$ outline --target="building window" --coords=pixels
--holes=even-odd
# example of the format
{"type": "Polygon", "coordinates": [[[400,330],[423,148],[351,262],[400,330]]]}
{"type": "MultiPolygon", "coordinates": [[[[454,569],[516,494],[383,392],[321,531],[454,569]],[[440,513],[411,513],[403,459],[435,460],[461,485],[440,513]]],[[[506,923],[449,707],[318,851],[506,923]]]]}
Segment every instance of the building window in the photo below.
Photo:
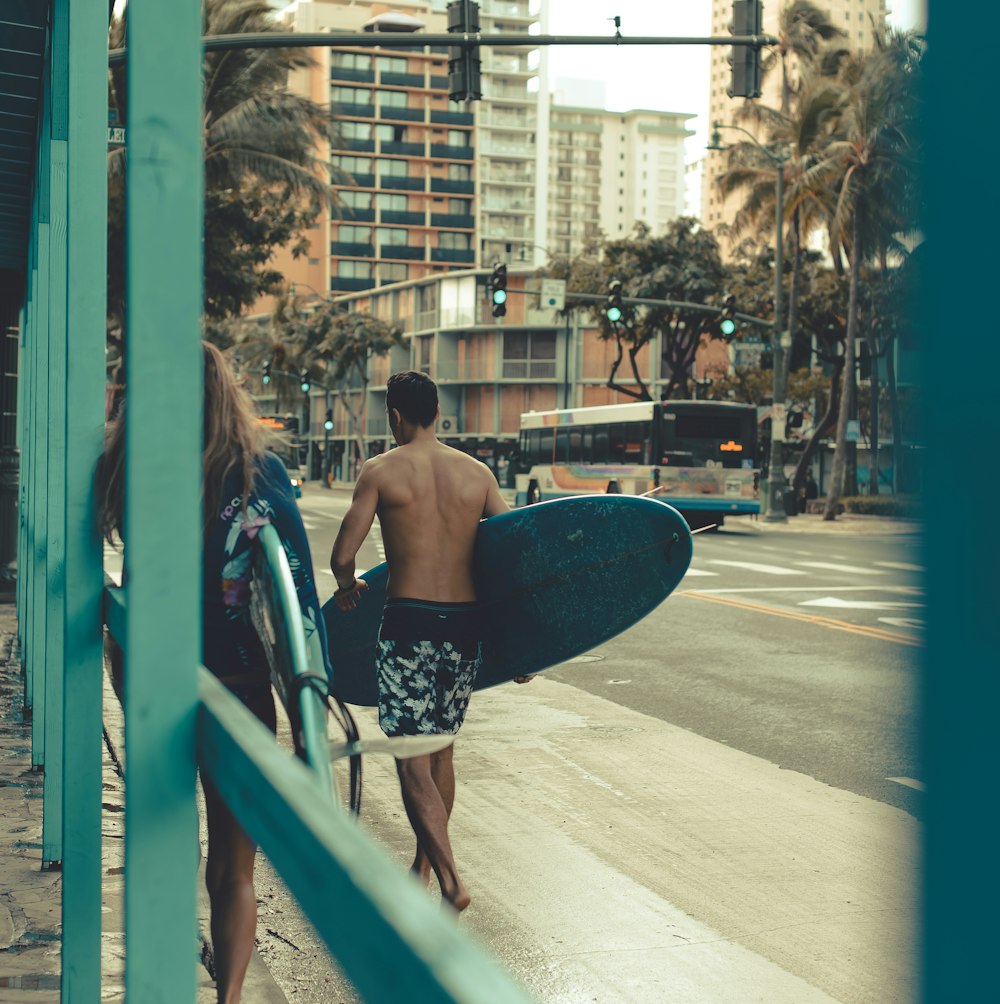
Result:
{"type": "Polygon", "coordinates": [[[371,228],[367,227],[341,224],[338,229],[338,241],[345,243],[366,243],[370,242],[371,236],[371,228]]]}
{"type": "Polygon", "coordinates": [[[377,99],[380,106],[385,107],[407,107],[408,96],[406,91],[393,91],[381,90],[377,92],[377,99]]]}
{"type": "Polygon", "coordinates": [[[347,190],[339,192],[339,197],[344,205],[353,209],[370,209],[372,204],[372,196],[370,192],[347,190]]]}
{"type": "Polygon", "coordinates": [[[470,165],[462,164],[450,164],[448,168],[448,180],[467,181],[472,179],[472,169],[470,165]]]}
{"type": "Polygon", "coordinates": [[[448,201],[448,213],[455,215],[469,215],[471,212],[471,199],[451,198],[448,201]]]}
{"type": "Polygon", "coordinates": [[[407,245],[408,232],[404,229],[400,228],[379,228],[376,232],[376,238],[380,246],[389,245],[394,246],[407,245]]]}
{"type": "Polygon", "coordinates": [[[372,57],[367,54],[350,53],[337,51],[331,51],[331,65],[337,67],[342,67],[356,69],[370,70],[372,65],[372,57]]]}
{"type": "Polygon", "coordinates": [[[469,250],[471,247],[471,235],[466,233],[440,232],[438,246],[443,249],[456,250],[469,250]]]}
{"type": "Polygon", "coordinates": [[[367,279],[372,277],[372,266],[370,262],[366,262],[347,260],[338,260],[337,267],[338,276],[342,278],[360,278],[367,279]]]}
{"type": "Polygon", "coordinates": [[[333,158],[333,164],[346,172],[353,174],[364,174],[371,173],[372,169],[372,162],[370,158],[362,157],[341,156],[333,158]]]}
{"type": "Polygon", "coordinates": [[[378,265],[379,278],[380,284],[403,281],[408,278],[406,265],[401,263],[389,263],[383,262],[378,265]]]}
{"type": "Polygon", "coordinates": [[[357,139],[358,140],[367,140],[371,139],[372,133],[372,127],[371,123],[363,122],[343,121],[338,124],[340,133],[345,140],[357,139]]]}
{"type": "Polygon", "coordinates": [[[460,130],[449,130],[447,134],[447,145],[464,148],[470,146],[471,132],[460,130]]]}
{"type": "Polygon", "coordinates": [[[518,332],[508,331],[504,333],[503,350],[503,377],[513,379],[551,379],[556,377],[556,337],[554,332],[518,332]]]}
{"type": "Polygon", "coordinates": [[[408,211],[408,199],[406,195],[385,193],[377,193],[377,204],[380,209],[402,212],[408,211]]]}
{"type": "Polygon", "coordinates": [[[406,160],[379,159],[377,163],[379,174],[383,177],[404,177],[408,175],[408,164],[406,160]]]}
{"type": "Polygon", "coordinates": [[[347,87],[336,86],[331,88],[331,101],[336,104],[357,105],[367,105],[371,103],[372,94],[370,90],[347,87]]]}
{"type": "Polygon", "coordinates": [[[402,57],[381,56],[377,58],[377,65],[382,72],[406,73],[408,70],[407,58],[402,57]]]}

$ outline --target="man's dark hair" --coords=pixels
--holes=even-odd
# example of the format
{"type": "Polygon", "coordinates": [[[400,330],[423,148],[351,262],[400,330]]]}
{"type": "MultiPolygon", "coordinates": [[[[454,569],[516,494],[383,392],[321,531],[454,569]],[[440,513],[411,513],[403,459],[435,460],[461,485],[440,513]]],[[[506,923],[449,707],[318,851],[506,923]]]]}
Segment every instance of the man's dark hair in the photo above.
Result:
{"type": "Polygon", "coordinates": [[[389,414],[394,408],[408,421],[425,428],[433,424],[438,408],[438,396],[436,384],[426,374],[415,371],[403,371],[391,375],[387,382],[386,410],[389,414]]]}

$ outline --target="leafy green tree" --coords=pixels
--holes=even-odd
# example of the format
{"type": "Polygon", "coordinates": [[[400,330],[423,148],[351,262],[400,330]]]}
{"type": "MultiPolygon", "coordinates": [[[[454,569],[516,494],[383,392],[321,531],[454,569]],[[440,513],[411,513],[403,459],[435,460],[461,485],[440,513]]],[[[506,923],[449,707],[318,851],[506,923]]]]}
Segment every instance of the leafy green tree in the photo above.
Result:
{"type": "MultiPolygon", "coordinates": [[[[331,168],[323,154],[335,129],[328,109],[288,90],[288,74],[312,64],[306,49],[259,48],[205,53],[204,62],[205,250],[205,314],[211,318],[234,317],[264,294],[278,294],[284,279],[268,264],[276,248],[290,246],[294,256],[304,253],[303,233],[325,204],[334,204],[334,191],[330,185],[331,168]]],[[[119,326],[124,316],[125,286],[124,227],[126,146],[109,150],[109,313],[119,326]]],[[[262,0],[205,0],[203,7],[204,35],[221,35],[279,31],[272,8],[262,0]]],[[[109,73],[109,107],[118,120],[127,126],[127,83],[124,65],[109,73]]],[[[127,7],[123,17],[111,20],[108,43],[113,49],[124,45],[127,29],[127,7]]]]}
{"type": "MultiPolygon", "coordinates": [[[[663,235],[653,236],[647,224],[637,223],[630,237],[615,240],[597,239],[588,244],[581,255],[571,259],[554,259],[544,272],[553,277],[566,279],[568,292],[605,293],[613,277],[622,281],[624,297],[720,305],[726,293],[728,274],[721,260],[716,239],[694,219],[681,217],[671,222],[663,235]]],[[[641,400],[651,400],[650,389],[638,370],[637,357],[641,350],[661,335],[661,371],[667,380],[659,395],[662,400],[686,395],[695,355],[703,335],[712,338],[724,337],[718,329],[717,311],[701,311],[696,308],[645,306],[627,311],[621,324],[613,325],[608,321],[603,302],[587,308],[597,325],[600,340],[615,340],[618,353],[610,371],[607,386],[627,396],[641,400]],[[636,389],[618,382],[617,375],[626,352],[636,389]]]]}
{"type": "MultiPolygon", "coordinates": [[[[915,231],[917,207],[915,178],[919,151],[916,143],[920,60],[924,49],[918,37],[889,29],[872,52],[846,63],[839,76],[846,97],[838,116],[835,138],[825,145],[820,158],[811,171],[812,181],[837,193],[831,227],[839,244],[845,248],[850,264],[850,286],[843,389],[838,417],[836,451],[824,519],[833,519],[845,484],[848,448],[846,432],[853,405],[862,265],[867,261],[887,262],[889,254],[905,255],[906,249],[899,238],[915,231]]],[[[877,402],[877,385],[873,390],[873,400],[877,402]]]]}

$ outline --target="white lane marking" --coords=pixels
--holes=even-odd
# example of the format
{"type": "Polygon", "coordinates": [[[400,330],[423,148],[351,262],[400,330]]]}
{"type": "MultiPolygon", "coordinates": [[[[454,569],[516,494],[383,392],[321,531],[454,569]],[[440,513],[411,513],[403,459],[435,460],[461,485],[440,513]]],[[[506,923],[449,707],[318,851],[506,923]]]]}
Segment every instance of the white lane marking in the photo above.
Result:
{"type": "Polygon", "coordinates": [[[712,559],[709,563],[738,568],[763,574],[778,575],[805,575],[806,573],[800,570],[758,563],[712,559]]]}
{"type": "Polygon", "coordinates": [[[708,571],[703,569],[689,568],[685,574],[685,578],[689,577],[710,576],[718,577],[720,573],[708,571]]]}
{"type": "Polygon", "coordinates": [[[919,630],[923,629],[925,625],[924,621],[918,618],[896,617],[879,617],[878,621],[893,627],[908,628],[919,630]]]}
{"type": "Polygon", "coordinates": [[[825,593],[836,592],[883,592],[911,596],[922,596],[924,591],[915,587],[892,585],[861,585],[857,586],[829,586],[807,587],[803,586],[773,587],[739,587],[701,590],[704,592],[716,594],[735,593],[784,593],[821,592],[825,593]]]}
{"type": "Polygon", "coordinates": [[[901,562],[873,562],[878,566],[895,570],[914,572],[918,573],[922,573],[926,571],[924,567],[917,565],[901,562]]]}
{"type": "Polygon", "coordinates": [[[881,575],[885,574],[882,570],[866,567],[819,561],[797,561],[796,564],[811,568],[844,572],[852,574],[871,575],[881,575]]]}
{"type": "Polygon", "coordinates": [[[926,791],[926,786],[924,782],[908,777],[888,777],[887,780],[912,788],[919,791],[926,791]]]}
{"type": "Polygon", "coordinates": [[[826,607],[844,609],[873,610],[895,610],[911,608],[922,608],[925,604],[900,601],[884,601],[854,600],[828,596],[799,603],[800,606],[826,607]]]}
{"type": "Polygon", "coordinates": [[[314,530],[319,529],[315,521],[302,517],[302,521],[303,527],[307,530],[314,530]]]}

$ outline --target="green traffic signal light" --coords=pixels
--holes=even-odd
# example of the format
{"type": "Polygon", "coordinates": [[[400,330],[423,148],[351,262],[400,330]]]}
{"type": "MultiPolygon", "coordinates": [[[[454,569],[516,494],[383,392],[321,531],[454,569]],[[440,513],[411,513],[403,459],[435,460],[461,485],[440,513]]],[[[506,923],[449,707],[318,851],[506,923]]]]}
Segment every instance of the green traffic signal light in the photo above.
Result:
{"type": "Polygon", "coordinates": [[[609,281],[609,294],[607,298],[606,317],[611,324],[618,324],[622,319],[624,315],[622,296],[623,289],[622,282],[616,278],[609,281]]]}
{"type": "Polygon", "coordinates": [[[623,313],[619,307],[615,306],[612,306],[607,309],[607,318],[612,323],[617,323],[621,320],[623,313]]]}
{"type": "Polygon", "coordinates": [[[732,335],[736,329],[735,321],[731,319],[727,318],[722,320],[720,327],[721,332],[726,335],[732,335]]]}
{"type": "Polygon", "coordinates": [[[501,289],[497,289],[493,291],[492,298],[494,304],[502,304],[506,302],[507,298],[507,294],[505,290],[501,289]]]}

